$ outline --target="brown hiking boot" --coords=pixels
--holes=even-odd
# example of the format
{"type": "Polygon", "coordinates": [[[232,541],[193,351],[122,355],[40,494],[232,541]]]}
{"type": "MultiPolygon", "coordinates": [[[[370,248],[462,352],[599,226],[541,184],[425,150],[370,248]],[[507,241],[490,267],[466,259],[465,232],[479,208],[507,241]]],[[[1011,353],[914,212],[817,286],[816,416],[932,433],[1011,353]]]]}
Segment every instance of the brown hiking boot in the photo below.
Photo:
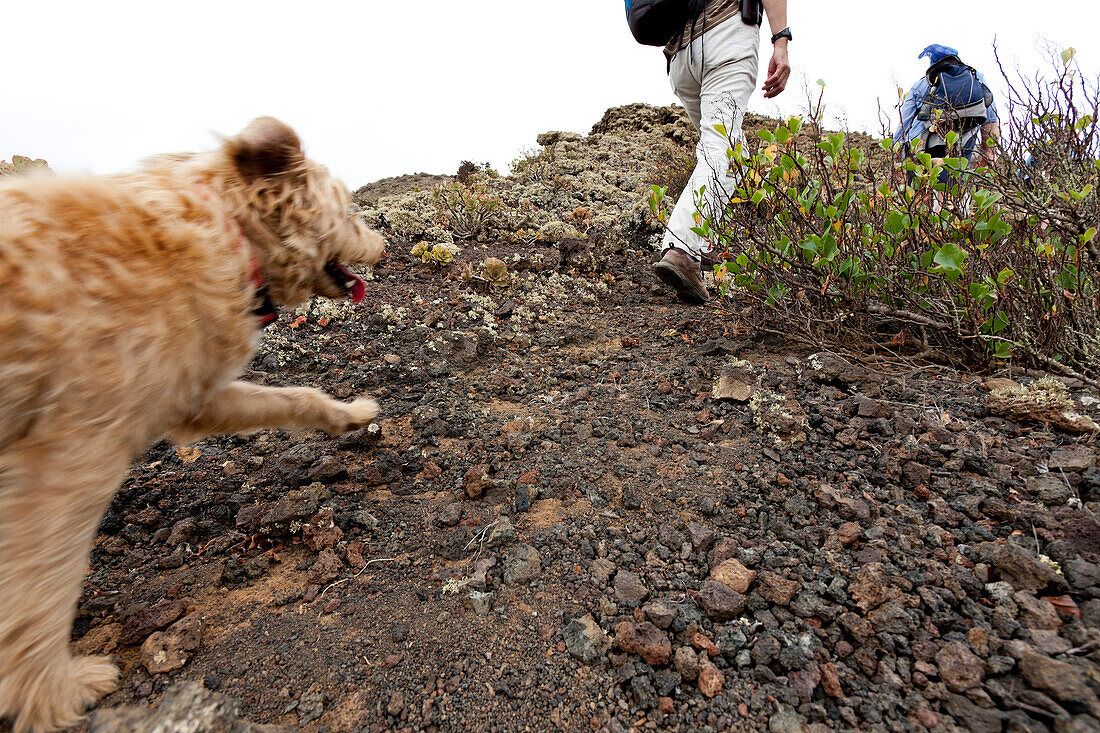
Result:
{"type": "Polygon", "coordinates": [[[654,269],[658,277],[668,286],[673,289],[680,300],[692,304],[703,304],[709,300],[709,296],[701,274],[699,263],[682,250],[672,248],[667,250],[661,260],[654,265],[654,269]]]}

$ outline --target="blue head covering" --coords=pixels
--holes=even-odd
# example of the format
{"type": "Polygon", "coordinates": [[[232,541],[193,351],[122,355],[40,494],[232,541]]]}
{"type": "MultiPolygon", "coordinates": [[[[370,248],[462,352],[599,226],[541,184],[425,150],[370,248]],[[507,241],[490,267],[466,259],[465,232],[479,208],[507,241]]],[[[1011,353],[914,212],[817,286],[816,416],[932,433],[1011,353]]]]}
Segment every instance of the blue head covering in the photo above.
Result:
{"type": "Polygon", "coordinates": [[[950,47],[938,44],[931,44],[924,49],[918,57],[918,59],[928,57],[930,65],[934,65],[943,59],[952,56],[958,56],[959,52],[955,49],[950,47]]]}

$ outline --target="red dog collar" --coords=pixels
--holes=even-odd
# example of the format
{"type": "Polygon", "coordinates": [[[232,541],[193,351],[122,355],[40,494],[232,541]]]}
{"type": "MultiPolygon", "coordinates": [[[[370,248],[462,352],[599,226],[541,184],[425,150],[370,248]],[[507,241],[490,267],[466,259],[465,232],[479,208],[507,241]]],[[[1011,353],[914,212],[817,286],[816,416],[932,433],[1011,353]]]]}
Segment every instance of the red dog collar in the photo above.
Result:
{"type": "Polygon", "coordinates": [[[255,306],[252,313],[258,318],[261,328],[268,326],[278,318],[278,309],[270,298],[268,281],[251,244],[238,222],[219,197],[205,184],[195,184],[199,193],[205,200],[219,204],[223,214],[223,220],[226,230],[236,239],[238,251],[243,251],[248,255],[250,266],[249,280],[253,291],[255,306]]]}

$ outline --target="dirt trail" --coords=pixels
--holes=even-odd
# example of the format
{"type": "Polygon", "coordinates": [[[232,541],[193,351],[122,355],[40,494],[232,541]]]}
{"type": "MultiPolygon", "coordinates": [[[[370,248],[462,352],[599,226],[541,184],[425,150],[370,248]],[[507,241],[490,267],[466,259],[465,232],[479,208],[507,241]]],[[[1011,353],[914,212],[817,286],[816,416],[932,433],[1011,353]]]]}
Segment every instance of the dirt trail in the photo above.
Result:
{"type": "Polygon", "coordinates": [[[308,731],[628,729],[863,729],[1086,730],[1095,722],[1100,632],[1100,528],[1095,515],[1099,484],[1094,449],[1069,437],[991,416],[979,377],[897,367],[874,371],[755,336],[714,308],[684,308],[652,285],[647,252],[615,253],[604,277],[559,272],[556,248],[534,244],[466,248],[448,271],[421,264],[395,244],[360,309],[322,304],[283,317],[267,335],[249,378],[265,383],[317,385],[343,397],[373,393],[383,402],[382,430],[338,438],[272,432],[206,441],[191,448],[157,445],[134,468],[101,527],[75,637],[78,649],[116,654],[125,670],[121,687],[101,707],[155,704],[174,683],[191,679],[240,703],[242,717],[308,731]],[[173,602],[206,617],[201,644],[177,670],[150,674],[140,644],[152,630],[149,608],[173,602]],[[482,293],[457,278],[463,260],[477,261],[491,253],[511,263],[512,286],[482,293]],[[748,401],[717,400],[712,393],[722,372],[751,386],[748,401]]]}

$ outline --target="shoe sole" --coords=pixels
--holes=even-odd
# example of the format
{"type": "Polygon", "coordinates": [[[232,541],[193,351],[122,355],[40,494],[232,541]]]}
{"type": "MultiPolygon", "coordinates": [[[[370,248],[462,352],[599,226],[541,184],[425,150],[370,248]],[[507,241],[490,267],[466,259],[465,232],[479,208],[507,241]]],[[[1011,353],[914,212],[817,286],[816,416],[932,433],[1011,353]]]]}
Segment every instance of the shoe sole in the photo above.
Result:
{"type": "Polygon", "coordinates": [[[695,305],[702,305],[709,301],[709,296],[700,293],[694,285],[681,275],[676,267],[659,262],[654,265],[654,269],[659,279],[673,290],[681,301],[695,305]]]}

